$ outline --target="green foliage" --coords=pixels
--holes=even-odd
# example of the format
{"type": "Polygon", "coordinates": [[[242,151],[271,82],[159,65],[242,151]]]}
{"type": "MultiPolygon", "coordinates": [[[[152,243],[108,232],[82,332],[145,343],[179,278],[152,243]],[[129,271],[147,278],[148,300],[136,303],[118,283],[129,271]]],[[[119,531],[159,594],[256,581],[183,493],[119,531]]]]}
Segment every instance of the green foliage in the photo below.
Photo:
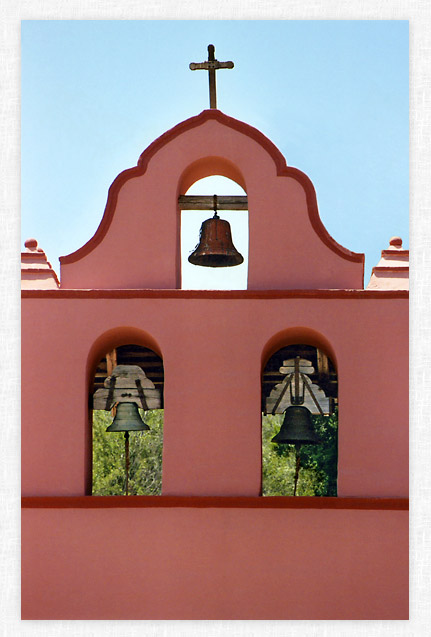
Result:
{"type": "MultiPolygon", "coordinates": [[[[147,412],[140,411],[141,415],[150,428],[150,431],[130,432],[129,445],[130,468],[129,475],[129,495],[161,495],[162,475],[163,421],[163,410],[151,410],[147,412]]],[[[123,495],[125,491],[125,444],[124,433],[106,432],[106,428],[112,423],[112,418],[109,412],[101,410],[93,410],[93,478],[92,491],[93,495],[123,495]]]]}
{"type": "MultiPolygon", "coordinates": [[[[338,418],[337,413],[327,417],[317,416],[312,416],[315,430],[322,442],[316,445],[302,445],[300,451],[300,468],[297,489],[297,496],[337,496],[337,480],[338,418]]],[[[271,443],[272,437],[278,433],[285,414],[263,416],[262,435],[262,495],[270,496],[279,495],[293,495],[296,453],[294,445],[283,445],[271,443]]]]}
{"type": "MultiPolygon", "coordinates": [[[[327,417],[313,416],[314,427],[322,442],[317,445],[302,445],[300,452],[300,467],[297,491],[297,495],[310,496],[337,496],[337,439],[338,421],[337,414],[327,417]]],[[[162,482],[163,414],[163,410],[152,410],[140,413],[150,427],[150,431],[140,432],[130,432],[130,455],[129,493],[137,495],[160,495],[162,482]]],[[[123,433],[106,432],[106,428],[111,424],[112,418],[108,411],[93,411],[93,495],[123,495],[125,491],[125,449],[123,433]]],[[[293,445],[278,445],[271,442],[272,437],[279,431],[284,415],[268,416],[262,418],[262,494],[267,496],[286,495],[293,495],[295,468],[295,449],[293,445]]]]}

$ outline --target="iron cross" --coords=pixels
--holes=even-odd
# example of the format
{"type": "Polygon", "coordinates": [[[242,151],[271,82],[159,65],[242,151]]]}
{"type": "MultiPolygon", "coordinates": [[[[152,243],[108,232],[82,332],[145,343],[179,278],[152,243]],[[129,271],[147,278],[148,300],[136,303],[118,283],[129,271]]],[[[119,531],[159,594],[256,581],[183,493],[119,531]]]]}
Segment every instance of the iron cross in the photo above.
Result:
{"type": "Polygon", "coordinates": [[[217,109],[216,100],[216,76],[215,71],[222,68],[227,68],[232,69],[234,65],[233,61],[221,62],[215,59],[215,47],[211,43],[208,47],[208,60],[202,63],[190,63],[189,68],[192,70],[208,70],[209,74],[209,85],[210,107],[212,109],[217,109]]]}

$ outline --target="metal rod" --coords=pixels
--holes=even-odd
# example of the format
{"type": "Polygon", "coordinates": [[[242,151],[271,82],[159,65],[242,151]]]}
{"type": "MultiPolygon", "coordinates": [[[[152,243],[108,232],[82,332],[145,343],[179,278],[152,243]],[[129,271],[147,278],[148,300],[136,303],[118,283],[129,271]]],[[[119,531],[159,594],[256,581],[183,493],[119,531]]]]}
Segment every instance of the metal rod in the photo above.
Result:
{"type": "Polygon", "coordinates": [[[213,202],[214,218],[219,218],[218,214],[217,213],[217,196],[215,193],[213,196],[213,202]]]}
{"type": "Polygon", "coordinates": [[[125,431],[125,455],[126,477],[126,497],[128,494],[129,471],[129,432],[125,431]]]}
{"type": "Polygon", "coordinates": [[[116,376],[111,376],[110,380],[108,393],[106,401],[106,405],[105,410],[108,411],[110,410],[113,399],[114,391],[116,380],[116,376]]]}
{"type": "Polygon", "coordinates": [[[138,392],[141,402],[142,407],[146,412],[148,409],[148,407],[144,392],[140,379],[135,379],[135,383],[137,387],[138,392]]]}
{"type": "Polygon", "coordinates": [[[281,392],[279,397],[273,408],[271,413],[274,415],[276,411],[279,406],[284,395],[291,384],[293,376],[293,374],[289,374],[291,375],[287,376],[285,381],[282,381],[286,384],[285,385],[281,392]]]}
{"type": "Polygon", "coordinates": [[[296,496],[298,478],[299,474],[300,462],[300,444],[295,444],[296,456],[296,466],[294,484],[294,491],[293,495],[296,496]]]}
{"type": "Polygon", "coordinates": [[[299,402],[299,357],[296,357],[295,360],[295,374],[294,372],[295,378],[295,404],[296,406],[299,402]]]}
{"type": "Polygon", "coordinates": [[[324,416],[324,413],[320,405],[315,397],[307,378],[301,372],[301,376],[304,384],[311,396],[321,415],[324,416]]]}

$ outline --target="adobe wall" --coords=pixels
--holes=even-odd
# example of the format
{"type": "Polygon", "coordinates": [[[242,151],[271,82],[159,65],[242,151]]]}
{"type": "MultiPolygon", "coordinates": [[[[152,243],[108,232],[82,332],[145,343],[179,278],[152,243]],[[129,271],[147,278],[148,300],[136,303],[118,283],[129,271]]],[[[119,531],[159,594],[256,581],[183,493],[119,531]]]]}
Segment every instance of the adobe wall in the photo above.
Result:
{"type": "Polygon", "coordinates": [[[90,427],[88,421],[88,386],[93,367],[98,361],[95,346],[107,333],[104,346],[116,346],[115,338],[131,333],[130,343],[151,338],[148,344],[163,356],[165,375],[165,414],[163,468],[163,495],[194,495],[259,496],[261,485],[261,372],[268,356],[292,334],[309,332],[331,347],[339,378],[339,496],[408,497],[408,302],[406,292],[353,292],[282,293],[153,291],[121,292],[23,291],[22,330],[22,389],[22,487],[24,496],[82,495],[90,493],[90,427]]]}
{"type": "Polygon", "coordinates": [[[408,620],[408,511],[400,510],[207,508],[174,507],[112,508],[23,509],[22,558],[22,619],[112,619],[279,620],[408,620]]]}

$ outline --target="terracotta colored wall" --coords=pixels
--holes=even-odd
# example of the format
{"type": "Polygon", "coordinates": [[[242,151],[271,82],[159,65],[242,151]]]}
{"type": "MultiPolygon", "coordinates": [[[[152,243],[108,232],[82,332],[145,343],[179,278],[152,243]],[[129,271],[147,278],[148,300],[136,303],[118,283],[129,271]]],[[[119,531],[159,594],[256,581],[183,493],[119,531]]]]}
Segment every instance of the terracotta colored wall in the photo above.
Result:
{"type": "Polygon", "coordinates": [[[93,239],[75,253],[61,259],[61,288],[147,288],[170,289],[180,287],[180,215],[177,205],[178,196],[184,193],[195,180],[213,174],[221,174],[237,181],[247,190],[249,206],[249,254],[248,289],[363,288],[363,257],[341,247],[328,235],[319,218],[314,189],[309,179],[300,171],[286,167],[285,160],[273,144],[258,131],[217,111],[204,111],[201,115],[183,122],[154,142],[141,157],[139,166],[120,174],[111,187],[107,207],[99,229],[93,239]]]}
{"type": "Polygon", "coordinates": [[[261,480],[261,450],[260,377],[263,351],[269,356],[268,341],[278,348],[297,325],[325,338],[332,346],[339,376],[340,421],[339,442],[339,496],[408,496],[408,303],[406,298],[379,298],[363,291],[358,298],[247,298],[226,293],[207,294],[205,299],[185,298],[188,293],[178,292],[152,298],[144,293],[118,298],[66,298],[56,291],[41,293],[40,298],[24,298],[22,316],[22,487],[24,495],[85,495],[88,484],[90,461],[86,371],[95,361],[88,356],[98,338],[115,328],[130,328],[135,343],[139,330],[152,336],[163,357],[165,373],[165,416],[163,473],[163,493],[174,495],[259,495],[261,480]]]}
{"type": "Polygon", "coordinates": [[[106,509],[23,509],[22,610],[24,619],[368,619],[408,619],[408,511],[257,509],[110,508],[106,509]]]}

